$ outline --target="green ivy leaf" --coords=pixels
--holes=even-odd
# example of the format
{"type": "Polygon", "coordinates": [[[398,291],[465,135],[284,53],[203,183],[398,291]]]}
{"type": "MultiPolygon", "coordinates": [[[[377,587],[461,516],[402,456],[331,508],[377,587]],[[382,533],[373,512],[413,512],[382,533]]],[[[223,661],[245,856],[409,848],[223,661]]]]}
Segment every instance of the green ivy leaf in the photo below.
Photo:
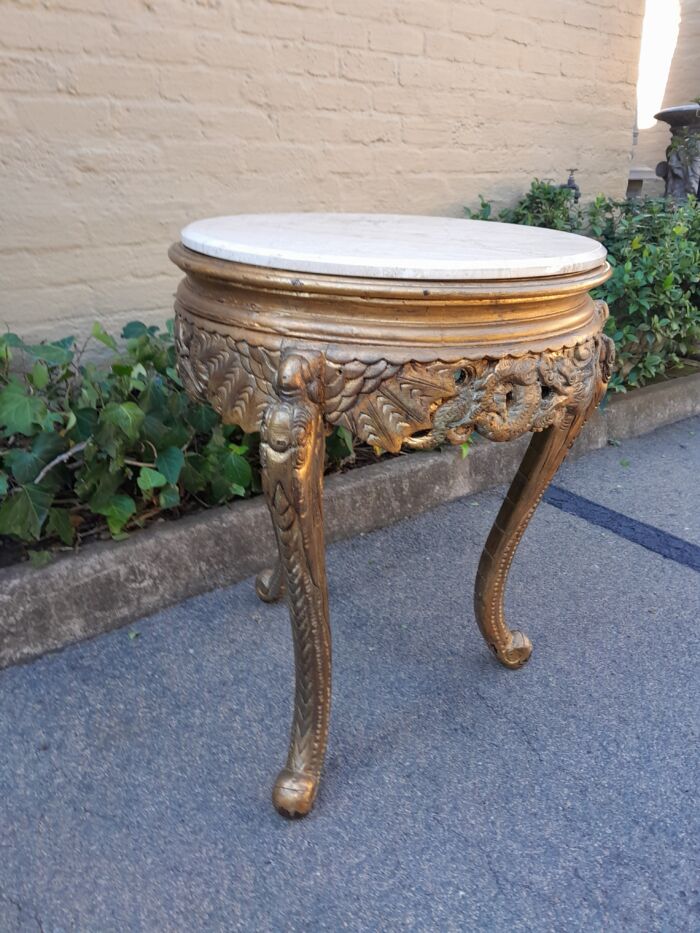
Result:
{"type": "Polygon", "coordinates": [[[241,455],[229,450],[227,450],[220,459],[219,464],[222,474],[226,481],[231,484],[240,486],[244,489],[250,486],[252,479],[252,473],[250,465],[241,455]]]}
{"type": "Polygon", "coordinates": [[[188,421],[197,432],[203,434],[207,434],[211,432],[218,423],[219,419],[218,415],[209,406],[202,404],[195,405],[188,415],[188,421]]]}
{"type": "Polygon", "coordinates": [[[41,361],[37,361],[34,365],[31,372],[31,380],[36,389],[40,390],[46,387],[49,381],[49,370],[45,363],[41,361]]]}
{"type": "Polygon", "coordinates": [[[184,455],[182,451],[179,447],[172,446],[159,453],[156,459],[156,465],[157,469],[166,479],[169,484],[173,484],[177,483],[184,464],[184,455]]]}
{"type": "Polygon", "coordinates": [[[177,486],[169,485],[163,488],[159,495],[159,504],[161,508],[166,509],[177,507],[180,503],[180,495],[177,486]]]}
{"type": "MultiPolygon", "coordinates": [[[[345,460],[354,454],[352,433],[345,428],[340,426],[335,428],[333,432],[326,438],[326,448],[328,456],[331,461],[337,462],[345,460]]],[[[236,452],[244,452],[248,448],[243,448],[243,451],[236,452]]]]}
{"type": "Polygon", "coordinates": [[[18,537],[25,541],[36,540],[40,538],[43,525],[53,498],[53,494],[38,486],[28,484],[19,487],[14,493],[6,498],[0,506],[0,533],[18,537]]]}
{"type": "Polygon", "coordinates": [[[88,366],[86,366],[78,400],[79,405],[84,408],[90,408],[95,409],[100,401],[100,394],[97,388],[88,372],[88,366]]]}
{"type": "Polygon", "coordinates": [[[126,324],[123,329],[121,335],[125,339],[133,339],[142,336],[148,332],[148,327],[142,322],[138,321],[134,321],[126,324]]]}
{"type": "MultiPolygon", "coordinates": [[[[229,441],[228,448],[229,450],[238,455],[243,456],[249,451],[249,447],[246,443],[241,444],[237,444],[229,441]]],[[[340,428],[337,430],[345,430],[340,428]]]]}
{"type": "Polygon", "coordinates": [[[5,496],[8,491],[8,475],[4,471],[0,470],[0,496],[5,496]]]}
{"type": "Polygon", "coordinates": [[[144,419],[144,413],[136,403],[129,401],[123,403],[111,402],[102,410],[99,416],[99,423],[111,425],[119,429],[128,440],[133,441],[137,439],[139,431],[144,419]]]}
{"type": "Polygon", "coordinates": [[[69,446],[68,441],[60,434],[55,431],[43,431],[31,439],[31,447],[33,454],[45,465],[57,456],[67,450],[69,446]]]}
{"type": "Polygon", "coordinates": [[[57,535],[64,544],[69,546],[73,544],[75,536],[75,529],[70,520],[70,514],[67,509],[54,507],[49,510],[46,528],[47,534],[57,535]]]}
{"type": "Polygon", "coordinates": [[[31,566],[36,569],[40,569],[52,562],[54,555],[51,550],[43,549],[31,549],[28,553],[31,566]]]}
{"type": "Polygon", "coordinates": [[[160,417],[151,413],[146,414],[141,430],[141,435],[145,437],[160,451],[170,447],[182,448],[187,446],[193,436],[193,430],[183,419],[173,423],[166,411],[164,415],[165,421],[160,417]]]}
{"type": "MultiPolygon", "coordinates": [[[[20,484],[33,483],[42,469],[59,454],[67,448],[67,443],[62,436],[52,432],[44,432],[35,439],[39,441],[44,435],[48,435],[48,441],[34,444],[30,449],[18,448],[10,449],[5,456],[5,463],[10,467],[14,479],[20,484]]],[[[62,464],[58,464],[50,470],[42,480],[42,485],[48,490],[57,490],[63,483],[62,464]]]]}
{"type": "Polygon", "coordinates": [[[177,371],[174,367],[167,367],[166,372],[167,376],[179,387],[184,386],[177,371]]]}
{"type": "Polygon", "coordinates": [[[131,496],[124,494],[113,494],[107,498],[101,503],[99,508],[93,510],[106,517],[110,533],[114,536],[120,535],[125,525],[131,516],[135,514],[136,510],[136,504],[134,500],[131,496]]]}
{"type": "Polygon", "coordinates": [[[73,352],[70,348],[74,338],[70,337],[62,340],[51,343],[43,343],[32,345],[23,345],[24,351],[37,360],[43,361],[50,366],[66,366],[73,360],[73,352]]]}
{"type": "Polygon", "coordinates": [[[132,442],[138,438],[140,429],[144,419],[144,414],[137,404],[131,401],[123,403],[111,402],[100,412],[98,419],[98,425],[94,435],[96,443],[114,460],[124,456],[124,440],[132,442]]]}
{"type": "Polygon", "coordinates": [[[115,339],[108,333],[104,329],[100,323],[96,321],[93,324],[91,331],[91,336],[109,348],[116,351],[117,349],[117,344],[115,339]]]}
{"type": "Polygon", "coordinates": [[[86,441],[93,435],[97,427],[98,421],[98,412],[92,408],[78,408],[70,413],[74,416],[75,422],[68,430],[71,439],[77,442],[86,441]]]}
{"type": "Polygon", "coordinates": [[[219,503],[227,501],[233,494],[231,484],[224,479],[220,474],[214,474],[209,478],[208,483],[210,493],[212,501],[219,503]]]}
{"type": "Polygon", "coordinates": [[[139,406],[145,413],[154,415],[162,419],[168,416],[168,391],[165,384],[158,378],[152,378],[139,397],[139,406]]]}
{"type": "Polygon", "coordinates": [[[185,460],[180,479],[185,490],[190,493],[198,493],[205,489],[207,485],[207,481],[205,473],[206,469],[206,462],[203,456],[196,454],[188,454],[185,460]]]}
{"type": "Polygon", "coordinates": [[[4,435],[21,434],[29,437],[35,432],[35,428],[43,424],[47,415],[47,408],[45,402],[39,397],[30,393],[22,383],[13,380],[0,390],[0,425],[4,426],[4,435]]]}
{"type": "Polygon", "coordinates": [[[160,472],[149,467],[141,467],[137,481],[137,484],[141,490],[147,493],[156,488],[166,485],[167,481],[166,477],[160,472]]]}
{"type": "Polygon", "coordinates": [[[90,446],[86,450],[86,464],[78,472],[75,487],[75,492],[81,500],[86,501],[92,511],[102,515],[101,510],[116,492],[126,478],[121,470],[113,470],[111,461],[104,459],[95,459],[94,452],[90,454],[90,446]]]}
{"type": "Polygon", "coordinates": [[[143,364],[139,362],[131,369],[130,374],[129,391],[137,390],[139,392],[143,391],[146,387],[147,384],[148,374],[143,364]]]}
{"type": "Polygon", "coordinates": [[[33,481],[42,468],[43,464],[35,454],[29,449],[18,448],[8,450],[5,456],[5,464],[9,467],[13,477],[17,483],[29,483],[33,481]]]}

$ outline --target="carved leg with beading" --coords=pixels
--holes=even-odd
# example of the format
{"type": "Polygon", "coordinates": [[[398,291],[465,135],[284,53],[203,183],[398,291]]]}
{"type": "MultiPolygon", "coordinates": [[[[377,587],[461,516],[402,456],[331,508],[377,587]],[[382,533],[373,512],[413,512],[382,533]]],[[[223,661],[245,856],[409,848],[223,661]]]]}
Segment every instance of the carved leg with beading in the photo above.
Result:
{"type": "Polygon", "coordinates": [[[613,352],[607,338],[602,337],[600,352],[590,384],[572,406],[561,412],[561,418],[544,430],[533,434],[531,441],[490,532],[478,566],[474,597],[475,615],[483,637],[500,662],[508,668],[518,668],[528,660],[532,651],[532,644],[523,632],[508,628],[504,614],[504,598],[509,570],[518,545],[543,494],[589,416],[596,408],[606,388],[613,352]]]}
{"type": "Polygon", "coordinates": [[[321,414],[322,386],[320,378],[321,356],[287,353],[281,360],[277,380],[277,400],[266,408],[261,431],[261,456],[263,488],[272,517],[279,550],[279,565],[258,581],[257,590],[263,598],[286,590],[293,634],[296,674],[296,691],[290,745],[286,765],[278,776],[273,789],[273,801],[277,809],[285,816],[302,816],[309,812],[316,796],[327,742],[331,686],[331,646],[325,566],[322,514],[322,482],[324,458],[324,432],[321,414]]]}

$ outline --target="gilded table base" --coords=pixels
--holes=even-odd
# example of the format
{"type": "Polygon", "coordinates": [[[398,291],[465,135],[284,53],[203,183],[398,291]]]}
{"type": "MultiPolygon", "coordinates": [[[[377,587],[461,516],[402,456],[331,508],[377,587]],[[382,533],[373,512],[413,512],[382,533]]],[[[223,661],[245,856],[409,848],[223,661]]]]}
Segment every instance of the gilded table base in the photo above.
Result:
{"type": "Polygon", "coordinates": [[[612,343],[601,332],[608,309],[588,297],[588,289],[608,276],[607,266],[594,275],[563,276],[554,283],[487,283],[478,288],[403,283],[394,287],[325,276],[297,276],[199,257],[177,245],[170,255],[187,273],[176,300],[176,336],[180,372],[190,394],[210,402],[224,420],[261,433],[262,484],[272,519],[279,552],[279,564],[259,575],[255,588],[265,602],[285,596],[290,610],[296,669],[296,686],[289,752],[273,789],[273,803],[284,816],[302,816],[311,811],[318,789],[328,735],[331,695],[331,642],[323,540],[322,495],[325,434],[336,425],[344,425],[360,438],[387,451],[462,443],[473,430],[494,441],[506,441],[533,431],[528,448],[487,539],[478,568],[474,597],[475,617],[487,645],[504,666],[517,669],[529,659],[533,647],[527,635],[506,625],[503,598],[514,553],[546,488],[587,419],[604,394],[613,361],[612,343]],[[353,301],[362,307],[353,318],[353,301]],[[436,342],[436,329],[447,337],[436,342]]]}

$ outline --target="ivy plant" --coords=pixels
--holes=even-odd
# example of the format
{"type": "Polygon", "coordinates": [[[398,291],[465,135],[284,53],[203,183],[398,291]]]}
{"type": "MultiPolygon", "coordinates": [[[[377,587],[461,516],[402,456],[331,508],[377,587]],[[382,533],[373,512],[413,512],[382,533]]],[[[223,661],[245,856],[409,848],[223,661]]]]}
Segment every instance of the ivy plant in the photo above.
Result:
{"type": "MultiPolygon", "coordinates": [[[[696,199],[690,197],[684,205],[660,199],[615,200],[599,195],[585,208],[575,207],[569,190],[537,179],[514,207],[500,212],[497,220],[579,232],[599,239],[607,249],[614,275],[594,294],[608,302],[611,314],[606,330],[616,343],[617,363],[610,385],[611,389],[621,391],[643,385],[660,376],[695,351],[700,337],[700,212],[696,199]]],[[[481,197],[478,211],[466,210],[467,216],[485,220],[493,219],[493,204],[481,197]]]]}
{"type": "MultiPolygon", "coordinates": [[[[260,492],[258,434],[246,435],[236,427],[224,425],[210,406],[189,399],[176,372],[172,322],[163,330],[135,321],[123,328],[121,345],[96,322],[88,339],[79,344],[73,337],[30,345],[12,332],[0,336],[0,563],[30,557],[37,565],[46,562],[54,548],[78,546],[89,537],[108,535],[118,539],[156,518],[175,518],[188,511],[222,504],[260,492]],[[105,346],[101,363],[86,357],[90,342],[105,346]]],[[[326,441],[330,468],[342,468],[356,458],[354,439],[345,428],[337,428],[326,441]]]]}
{"type": "Polygon", "coordinates": [[[480,208],[475,211],[465,207],[465,214],[469,219],[490,220],[570,231],[579,229],[581,222],[581,212],[574,200],[572,189],[558,186],[547,180],[533,179],[529,189],[512,208],[505,208],[494,217],[492,203],[480,196],[480,208]]]}
{"type": "Polygon", "coordinates": [[[187,398],[175,368],[175,352],[170,325],[164,332],[136,321],[123,328],[124,350],[118,350],[116,340],[96,323],[90,337],[109,348],[106,363],[83,362],[87,341],[79,346],[72,337],[48,343],[28,344],[12,333],[0,337],[0,533],[39,546],[59,542],[69,547],[106,527],[115,538],[163,513],[176,515],[197,505],[215,505],[257,490],[259,483],[255,469],[258,438],[244,435],[236,428],[221,425],[214,410],[187,398]]]}
{"type": "Polygon", "coordinates": [[[590,206],[588,214],[591,232],[596,233],[608,249],[613,272],[611,279],[600,289],[600,294],[608,303],[611,315],[607,330],[616,342],[618,361],[612,384],[613,388],[635,387],[649,382],[677,364],[692,352],[700,336],[700,212],[694,199],[679,205],[659,199],[622,202],[598,199],[590,206]]]}

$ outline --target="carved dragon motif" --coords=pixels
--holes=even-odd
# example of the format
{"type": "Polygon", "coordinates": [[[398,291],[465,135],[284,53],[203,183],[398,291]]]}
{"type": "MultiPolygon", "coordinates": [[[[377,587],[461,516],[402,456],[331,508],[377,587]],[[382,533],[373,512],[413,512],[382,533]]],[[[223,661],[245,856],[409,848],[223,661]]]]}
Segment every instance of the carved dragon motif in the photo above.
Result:
{"type": "Polygon", "coordinates": [[[403,443],[412,448],[430,448],[446,442],[460,443],[474,430],[494,441],[508,441],[528,431],[539,432],[561,421],[567,410],[583,406],[594,390],[600,371],[605,368],[605,382],[609,378],[610,360],[613,354],[612,343],[605,335],[598,335],[571,348],[518,358],[506,357],[494,362],[480,361],[475,364],[464,363],[466,375],[455,396],[446,401],[434,412],[432,429],[427,435],[407,438],[403,443]]]}

